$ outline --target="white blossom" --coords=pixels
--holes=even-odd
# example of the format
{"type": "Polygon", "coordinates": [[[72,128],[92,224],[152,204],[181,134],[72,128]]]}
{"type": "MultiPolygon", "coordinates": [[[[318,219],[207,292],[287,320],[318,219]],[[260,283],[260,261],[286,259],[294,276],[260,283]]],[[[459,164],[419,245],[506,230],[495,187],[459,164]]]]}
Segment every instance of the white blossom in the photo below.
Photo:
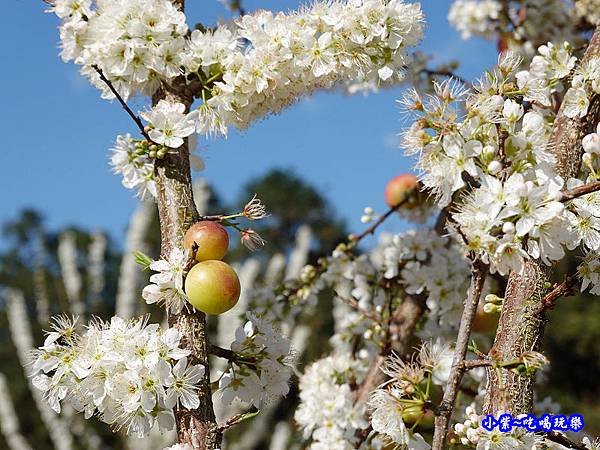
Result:
{"type": "Polygon", "coordinates": [[[145,287],[142,292],[142,296],[148,304],[159,303],[164,303],[166,308],[170,310],[172,314],[179,314],[186,305],[188,300],[183,287],[184,282],[183,277],[189,258],[188,252],[178,247],[174,247],[171,251],[168,260],[162,259],[154,261],[150,264],[150,269],[157,272],[150,277],[150,284],[145,287]]]}
{"type": "Polygon", "coordinates": [[[147,324],[146,319],[134,319],[128,322],[114,316],[109,323],[97,319],[90,323],[81,335],[75,331],[75,322],[64,318],[57,318],[43,345],[35,352],[32,367],[33,384],[43,392],[49,404],[56,412],[60,412],[63,403],[68,403],[76,410],[84,413],[86,419],[96,414],[105,422],[139,437],[146,435],[155,423],[162,429],[172,429],[174,425],[172,407],[176,402],[191,406],[198,403],[197,384],[204,376],[204,366],[188,366],[186,357],[190,352],[179,347],[180,334],[174,329],[161,330],[157,324],[147,324]]]}
{"type": "Polygon", "coordinates": [[[220,376],[219,387],[219,395],[224,403],[230,403],[236,397],[244,402],[250,403],[259,409],[264,404],[275,398],[285,396],[289,391],[289,379],[291,375],[290,358],[290,340],[279,333],[270,322],[263,319],[250,312],[246,314],[248,320],[244,326],[237,327],[234,341],[230,346],[235,355],[228,370],[220,376]]]}
{"type": "Polygon", "coordinates": [[[122,182],[123,186],[129,189],[135,189],[139,197],[143,199],[149,194],[155,198],[157,194],[154,178],[154,167],[151,161],[146,154],[141,154],[136,151],[135,143],[129,134],[118,136],[115,145],[111,150],[110,164],[114,173],[123,175],[122,182]]]}
{"type": "Polygon", "coordinates": [[[156,106],[150,111],[142,113],[142,117],[148,122],[148,133],[153,142],[164,145],[171,148],[178,148],[183,145],[184,139],[192,134],[195,130],[195,124],[190,115],[185,113],[185,106],[181,103],[172,103],[166,100],[160,100],[156,106]]]}

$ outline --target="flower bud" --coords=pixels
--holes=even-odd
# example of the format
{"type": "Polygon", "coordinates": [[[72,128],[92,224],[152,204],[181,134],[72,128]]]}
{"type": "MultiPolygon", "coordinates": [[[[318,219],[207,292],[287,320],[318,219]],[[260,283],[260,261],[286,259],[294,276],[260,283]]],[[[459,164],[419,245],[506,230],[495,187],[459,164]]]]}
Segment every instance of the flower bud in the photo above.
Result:
{"type": "Polygon", "coordinates": [[[495,161],[491,161],[488,165],[487,168],[490,173],[494,175],[500,172],[503,168],[503,167],[502,163],[496,160],[493,160],[495,161]]]}
{"type": "Polygon", "coordinates": [[[526,194],[528,194],[532,191],[535,186],[533,182],[534,181],[527,181],[525,182],[526,190],[526,194]]]}
{"type": "Polygon", "coordinates": [[[527,195],[527,187],[525,183],[515,183],[515,191],[518,196],[522,197],[527,195]]]}
{"type": "Polygon", "coordinates": [[[491,145],[487,145],[483,147],[482,152],[482,157],[485,159],[493,159],[497,153],[497,152],[496,148],[491,145]]]}
{"type": "Polygon", "coordinates": [[[501,311],[501,306],[493,304],[494,303],[486,303],[483,307],[483,311],[487,314],[495,314],[501,311]]]}
{"type": "Polygon", "coordinates": [[[514,223],[510,222],[505,222],[503,225],[502,230],[504,234],[514,234],[515,232],[515,227],[514,223]]]}
{"type": "Polygon", "coordinates": [[[489,294],[487,295],[486,295],[484,300],[486,304],[487,303],[498,304],[502,304],[502,303],[504,299],[500,297],[495,294],[489,294]]]}

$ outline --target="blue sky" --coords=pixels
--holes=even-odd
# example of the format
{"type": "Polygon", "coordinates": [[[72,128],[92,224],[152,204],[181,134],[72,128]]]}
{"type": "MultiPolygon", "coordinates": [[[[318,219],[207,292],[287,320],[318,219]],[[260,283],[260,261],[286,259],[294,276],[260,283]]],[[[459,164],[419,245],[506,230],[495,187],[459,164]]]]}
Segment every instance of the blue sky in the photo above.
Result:
{"type": "MultiPolygon", "coordinates": [[[[2,38],[4,54],[0,79],[3,89],[0,121],[3,140],[0,156],[1,178],[0,224],[12,218],[24,207],[34,207],[44,214],[49,227],[54,228],[72,224],[107,231],[117,242],[121,241],[130,214],[137,202],[132,193],[121,186],[119,178],[111,174],[107,162],[107,154],[117,134],[136,131],[134,126],[116,103],[104,102],[72,64],[64,64],[58,57],[58,21],[53,15],[43,13],[46,5],[40,0],[3,0],[2,38]]],[[[322,191],[353,230],[363,229],[359,219],[364,206],[372,206],[377,211],[384,211],[383,190],[388,179],[399,173],[410,170],[411,162],[397,148],[396,134],[403,128],[395,100],[400,97],[401,87],[374,95],[349,97],[336,93],[320,93],[302,101],[278,116],[266,118],[243,133],[232,132],[227,139],[200,140],[201,153],[206,163],[206,170],[193,176],[204,176],[225,200],[235,199],[244,183],[273,167],[292,169],[322,191]]],[[[427,17],[426,37],[420,48],[440,61],[458,59],[461,63],[459,74],[467,78],[475,77],[495,63],[494,44],[479,40],[462,41],[445,19],[451,0],[425,0],[422,5],[427,17]]],[[[213,23],[230,15],[217,0],[187,0],[188,23],[213,23]]],[[[303,3],[296,0],[243,0],[248,12],[256,9],[289,10],[303,3]]],[[[398,222],[391,221],[384,226],[390,231],[400,226],[398,222]]],[[[131,105],[140,107],[144,103],[134,101],[131,105]]]]}

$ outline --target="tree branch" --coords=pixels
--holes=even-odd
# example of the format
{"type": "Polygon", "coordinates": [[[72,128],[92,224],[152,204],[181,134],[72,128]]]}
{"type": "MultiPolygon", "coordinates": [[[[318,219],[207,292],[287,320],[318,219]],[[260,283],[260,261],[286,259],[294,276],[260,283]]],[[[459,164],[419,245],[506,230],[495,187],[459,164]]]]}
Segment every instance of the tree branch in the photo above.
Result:
{"type": "Polygon", "coordinates": [[[432,450],[442,450],[445,445],[450,421],[457,395],[462,379],[465,367],[465,358],[467,351],[472,327],[482,290],[488,270],[488,266],[479,260],[473,260],[471,266],[471,280],[468,294],[459,327],[451,370],[442,401],[438,408],[435,420],[435,428],[432,446],[432,450]]]}
{"type": "Polygon", "coordinates": [[[359,305],[358,301],[352,298],[347,298],[337,295],[336,297],[345,304],[349,306],[367,318],[376,323],[381,323],[380,317],[376,314],[370,311],[366,310],[359,305]]]}
{"type": "MultiPolygon", "coordinates": [[[[212,450],[221,448],[222,433],[219,429],[214,414],[210,381],[210,367],[207,349],[208,345],[206,315],[199,311],[189,311],[184,308],[180,314],[175,315],[168,312],[167,317],[169,326],[178,330],[181,337],[181,347],[190,351],[189,359],[191,364],[201,364],[205,369],[204,377],[198,382],[200,403],[196,409],[189,409],[182,406],[174,409],[175,421],[179,444],[189,444],[193,450],[212,450]]],[[[155,178],[157,189],[157,204],[159,213],[161,237],[161,254],[166,258],[174,248],[182,248],[184,234],[193,223],[197,222],[199,216],[194,203],[189,158],[188,138],[181,147],[155,162],[155,178]]],[[[183,87],[163,85],[152,97],[153,106],[163,99],[184,104],[188,110],[194,99],[183,87]]],[[[184,7],[184,0],[171,0],[174,6],[183,11],[184,7]]],[[[140,129],[144,129],[140,121],[134,119],[140,129]]]]}
{"type": "Polygon", "coordinates": [[[406,198],[396,205],[388,209],[386,213],[378,218],[375,222],[361,233],[357,235],[352,234],[349,240],[355,245],[361,240],[370,234],[374,234],[378,227],[389,218],[392,214],[398,210],[409,200],[409,196],[407,194],[406,198]]]}
{"type": "MultiPolygon", "coordinates": [[[[527,351],[536,351],[540,347],[546,321],[544,305],[555,300],[546,298],[546,282],[550,277],[550,270],[537,260],[526,260],[520,273],[512,272],[509,276],[497,333],[489,355],[496,360],[512,360],[527,351]]],[[[564,114],[565,104],[561,105],[555,120],[547,148],[554,156],[556,161],[555,167],[558,174],[565,179],[578,176],[581,164],[581,138],[591,131],[600,118],[600,98],[593,94],[586,117],[570,119],[564,114]]],[[[500,372],[488,369],[488,379],[483,413],[490,414],[500,411],[510,412],[514,415],[531,412],[533,405],[533,389],[535,381],[533,375],[525,373],[521,374],[508,371],[500,372]]],[[[594,34],[580,63],[585,65],[590,59],[600,55],[600,26],[594,34]]],[[[582,190],[570,191],[562,196],[564,201],[586,193],[589,186],[582,190]]]]}
{"type": "Polygon", "coordinates": [[[555,431],[550,431],[552,432],[542,434],[546,439],[559,444],[563,446],[571,449],[586,450],[590,450],[584,445],[571,440],[563,434],[555,431]]]}
{"type": "Polygon", "coordinates": [[[489,367],[494,366],[495,362],[493,360],[485,359],[480,359],[478,360],[464,360],[462,363],[462,368],[465,372],[466,371],[476,368],[483,367],[489,367]]]}
{"type": "Polygon", "coordinates": [[[544,310],[553,308],[556,302],[560,297],[568,295],[572,293],[574,286],[577,281],[577,277],[575,275],[571,275],[567,277],[566,276],[563,282],[559,284],[554,286],[553,290],[546,294],[544,298],[537,304],[535,309],[533,310],[535,314],[541,314],[544,310]]]}
{"type": "Polygon", "coordinates": [[[564,202],[569,201],[574,199],[600,190],[600,181],[594,181],[589,183],[582,185],[566,191],[562,191],[560,196],[559,201],[564,202]]]}
{"type": "Polygon", "coordinates": [[[92,67],[98,74],[101,80],[106,84],[113,94],[117,99],[123,108],[136,124],[140,131],[143,137],[148,141],[155,144],[149,136],[145,130],[145,128],[139,116],[138,116],[132,111],[123,98],[116,89],[110,80],[106,77],[101,69],[96,65],[92,65],[92,67]]]}
{"type": "Polygon", "coordinates": [[[472,85],[465,79],[460,76],[449,70],[443,70],[431,69],[425,68],[424,71],[427,75],[432,76],[439,76],[443,77],[452,78],[458,81],[466,86],[472,85]]]}

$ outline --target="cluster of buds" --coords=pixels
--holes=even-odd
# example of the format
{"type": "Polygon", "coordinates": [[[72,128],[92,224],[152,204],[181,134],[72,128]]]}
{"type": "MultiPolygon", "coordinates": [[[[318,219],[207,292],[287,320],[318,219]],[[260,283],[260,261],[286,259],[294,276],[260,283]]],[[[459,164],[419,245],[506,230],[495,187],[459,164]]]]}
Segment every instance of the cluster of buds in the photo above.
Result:
{"type": "Polygon", "coordinates": [[[483,311],[487,314],[496,314],[501,312],[502,308],[503,301],[504,299],[494,294],[489,294],[484,299],[485,303],[483,307],[483,311]]]}
{"type": "Polygon", "coordinates": [[[141,139],[133,139],[136,153],[140,156],[147,155],[151,159],[163,159],[166,155],[168,151],[167,147],[145,140],[141,139]]]}

